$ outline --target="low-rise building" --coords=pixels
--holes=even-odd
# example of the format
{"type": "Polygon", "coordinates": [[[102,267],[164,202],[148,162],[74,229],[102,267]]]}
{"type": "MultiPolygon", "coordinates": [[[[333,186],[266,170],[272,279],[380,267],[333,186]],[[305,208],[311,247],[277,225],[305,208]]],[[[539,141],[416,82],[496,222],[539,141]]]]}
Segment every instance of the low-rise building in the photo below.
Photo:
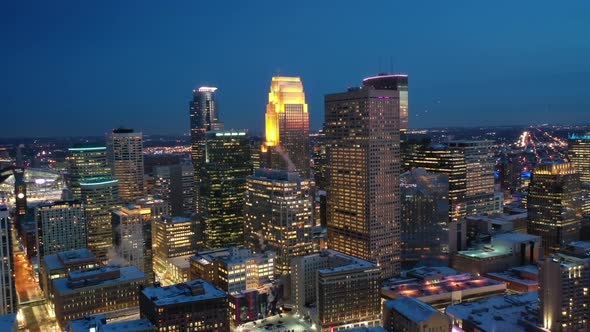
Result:
{"type": "Polygon", "coordinates": [[[70,321],[66,325],[65,332],[155,332],[154,326],[148,319],[139,319],[127,321],[115,322],[109,323],[106,316],[103,313],[98,315],[90,316],[86,316],[80,319],[70,321]]]}
{"type": "Polygon", "coordinates": [[[203,279],[208,281],[225,291],[229,293],[238,293],[244,290],[257,288],[274,280],[276,255],[271,250],[263,253],[253,254],[251,250],[247,248],[228,247],[209,251],[199,252],[198,255],[191,257],[190,262],[190,279],[203,279]]]}
{"type": "Polygon", "coordinates": [[[282,297],[283,289],[281,285],[267,284],[255,289],[248,289],[238,293],[233,293],[228,295],[229,303],[229,312],[230,324],[232,328],[239,326],[248,322],[254,321],[264,317],[268,317],[275,315],[279,312],[278,304],[282,297]]]}
{"type": "Polygon", "coordinates": [[[227,294],[204,280],[200,279],[164,287],[156,286],[144,288],[140,294],[140,315],[154,324],[156,331],[216,331],[220,332],[229,331],[228,306],[227,294]]]}
{"type": "Polygon", "coordinates": [[[398,299],[385,301],[383,305],[383,327],[389,332],[403,331],[406,332],[429,332],[433,331],[440,332],[451,332],[451,320],[445,315],[435,308],[413,297],[403,297],[398,299]]]}
{"type": "Polygon", "coordinates": [[[56,319],[63,329],[68,321],[81,318],[86,315],[110,312],[119,312],[128,315],[128,308],[138,307],[138,292],[140,285],[145,285],[147,276],[135,266],[119,267],[107,266],[97,268],[73,271],[69,272],[67,277],[53,280],[53,290],[56,319]]]}
{"type": "Polygon", "coordinates": [[[491,273],[487,273],[483,275],[488,278],[502,282],[503,282],[507,285],[507,289],[514,292],[522,292],[520,293],[538,291],[539,285],[539,271],[537,266],[533,265],[525,265],[527,266],[515,267],[503,272],[491,273]]]}
{"type": "Polygon", "coordinates": [[[506,292],[506,284],[501,282],[483,277],[461,272],[447,267],[424,267],[407,271],[402,277],[389,279],[384,282],[381,289],[381,296],[385,299],[397,299],[403,297],[414,297],[423,302],[431,305],[438,309],[443,308],[451,304],[456,303],[473,301],[503,294],[506,292]]]}
{"type": "Polygon", "coordinates": [[[528,292],[530,293],[517,294],[502,296],[498,296],[479,301],[452,305],[446,308],[445,313],[452,319],[453,325],[466,332],[485,332],[504,331],[517,332],[544,331],[538,327],[538,321],[537,317],[539,301],[537,292],[528,292]]]}
{"type": "Polygon", "coordinates": [[[496,235],[491,238],[491,243],[483,246],[479,249],[460,251],[452,255],[452,268],[474,274],[481,274],[493,272],[501,272],[513,267],[537,263],[541,253],[541,237],[539,236],[522,233],[505,233],[496,235]]]}
{"type": "Polygon", "coordinates": [[[46,298],[51,309],[53,308],[53,285],[52,280],[54,279],[67,277],[68,273],[71,271],[94,268],[98,266],[98,259],[86,248],[82,249],[70,250],[42,257],[40,268],[40,286],[45,295],[46,298]]]}
{"type": "Polygon", "coordinates": [[[291,295],[294,308],[298,313],[309,315],[321,331],[333,331],[355,327],[379,325],[381,312],[379,294],[380,267],[370,262],[344,254],[334,250],[324,250],[319,253],[292,258],[291,267],[291,295]]]}

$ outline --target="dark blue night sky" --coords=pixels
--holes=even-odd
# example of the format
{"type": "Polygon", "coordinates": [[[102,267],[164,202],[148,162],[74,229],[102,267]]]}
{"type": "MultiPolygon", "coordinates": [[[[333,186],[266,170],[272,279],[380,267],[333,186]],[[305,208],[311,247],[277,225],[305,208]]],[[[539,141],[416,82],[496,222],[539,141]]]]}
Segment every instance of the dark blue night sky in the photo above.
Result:
{"type": "Polygon", "coordinates": [[[380,71],[406,72],[410,75],[410,127],[419,127],[590,122],[590,2],[586,0],[550,1],[322,1],[176,1],[3,1],[0,8],[0,110],[3,125],[0,136],[54,136],[101,135],[111,128],[123,125],[139,129],[149,134],[178,134],[188,132],[188,105],[192,89],[200,85],[216,85],[219,89],[220,116],[228,128],[249,128],[256,132],[263,128],[265,107],[271,75],[302,76],[310,109],[312,129],[320,129],[323,121],[323,94],[341,91],[380,71]]]}

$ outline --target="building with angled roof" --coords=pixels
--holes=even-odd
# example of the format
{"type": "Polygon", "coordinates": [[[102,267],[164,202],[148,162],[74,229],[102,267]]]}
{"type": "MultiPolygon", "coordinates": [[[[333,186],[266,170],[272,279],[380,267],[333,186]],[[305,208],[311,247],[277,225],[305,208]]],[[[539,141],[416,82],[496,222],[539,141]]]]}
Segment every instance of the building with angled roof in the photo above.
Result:
{"type": "Polygon", "coordinates": [[[413,297],[403,297],[398,299],[385,301],[383,304],[383,328],[389,332],[403,331],[406,332],[429,332],[433,331],[440,332],[451,332],[451,320],[445,315],[435,308],[413,297]]]}

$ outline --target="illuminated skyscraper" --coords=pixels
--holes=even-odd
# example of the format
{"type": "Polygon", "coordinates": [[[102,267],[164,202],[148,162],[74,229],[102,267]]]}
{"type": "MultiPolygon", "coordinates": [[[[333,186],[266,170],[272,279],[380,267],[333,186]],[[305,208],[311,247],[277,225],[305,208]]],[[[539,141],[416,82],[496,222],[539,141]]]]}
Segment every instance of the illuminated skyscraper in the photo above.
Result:
{"type": "Polygon", "coordinates": [[[324,129],[327,145],[327,217],[328,247],[352,256],[371,261],[382,267],[382,277],[390,277],[400,274],[400,191],[399,182],[400,166],[399,91],[391,90],[377,90],[371,87],[359,89],[349,89],[348,92],[325,95],[325,120],[324,129]]]}
{"type": "Polygon", "coordinates": [[[153,192],[163,198],[168,203],[171,216],[181,216],[194,212],[195,206],[195,201],[194,170],[191,164],[186,165],[181,164],[175,165],[158,166],[154,167],[155,180],[155,184],[153,192]]]}
{"type": "Polygon", "coordinates": [[[142,132],[136,132],[132,129],[121,129],[114,129],[108,138],[108,146],[109,162],[112,168],[113,175],[115,179],[119,180],[119,196],[121,200],[129,203],[145,196],[144,183],[143,143],[142,132]]]}
{"type": "Polygon", "coordinates": [[[464,156],[466,167],[466,211],[467,215],[472,215],[484,213],[498,213],[503,212],[496,210],[494,202],[494,161],[492,152],[493,142],[488,140],[457,140],[455,141],[449,141],[447,144],[450,149],[460,151],[464,156]]]}
{"type": "Polygon", "coordinates": [[[201,170],[200,195],[201,217],[204,224],[205,244],[206,248],[218,248],[227,246],[231,244],[238,245],[243,245],[243,236],[244,220],[243,216],[244,194],[246,187],[246,177],[252,174],[249,139],[245,131],[211,131],[206,133],[206,151],[205,162],[201,170]]]}
{"type": "Polygon", "coordinates": [[[580,181],[582,182],[583,200],[583,214],[590,214],[590,133],[586,133],[585,135],[579,135],[573,134],[569,135],[569,145],[568,152],[570,161],[573,162],[576,169],[580,176],[580,181]]]}
{"type": "Polygon", "coordinates": [[[18,301],[15,286],[14,270],[13,251],[11,231],[11,226],[9,216],[9,211],[5,205],[0,205],[0,279],[0,315],[3,315],[17,312],[17,305],[18,301]]]}
{"type": "Polygon", "coordinates": [[[539,318],[544,328],[553,332],[588,331],[590,327],[590,259],[588,253],[590,243],[580,241],[566,246],[562,251],[543,260],[539,261],[539,318]]]}
{"type": "Polygon", "coordinates": [[[190,103],[190,117],[191,139],[191,150],[192,162],[194,167],[195,181],[195,211],[200,214],[199,184],[201,181],[201,176],[200,172],[205,162],[205,132],[213,130],[223,130],[223,123],[219,121],[218,117],[217,106],[214,96],[217,89],[216,87],[201,87],[193,91],[193,99],[190,103]]]}
{"type": "Polygon", "coordinates": [[[86,233],[87,235],[87,225],[83,205],[78,201],[63,201],[41,204],[35,208],[35,217],[37,226],[36,239],[38,254],[39,259],[47,255],[51,255],[60,252],[70,250],[86,248],[87,244],[86,233]]]}
{"type": "Polygon", "coordinates": [[[97,257],[101,261],[105,261],[113,240],[110,211],[118,207],[118,180],[112,178],[111,171],[107,163],[106,146],[78,146],[69,149],[70,168],[70,184],[74,197],[79,197],[85,208],[87,227],[87,239],[88,247],[97,257]]]}
{"type": "Polygon", "coordinates": [[[380,74],[376,76],[367,78],[363,80],[363,87],[372,87],[378,90],[393,90],[399,92],[399,100],[400,130],[403,134],[407,131],[409,123],[408,122],[409,107],[408,92],[408,75],[402,74],[380,74]]]}
{"type": "Polygon", "coordinates": [[[441,145],[434,145],[432,146],[416,148],[411,152],[404,156],[403,168],[409,170],[413,168],[421,168],[429,172],[446,174],[449,179],[449,222],[457,221],[466,215],[467,173],[467,168],[463,154],[458,151],[449,149],[445,146],[441,145]]]}
{"type": "Polygon", "coordinates": [[[312,193],[313,181],[301,179],[297,173],[278,170],[258,169],[253,176],[247,177],[247,186],[244,209],[245,225],[244,230],[245,244],[257,252],[272,250],[277,254],[275,265],[278,273],[285,274],[289,273],[291,258],[311,253],[313,249],[312,226],[313,228],[312,193]]]}
{"type": "Polygon", "coordinates": [[[266,155],[265,167],[275,169],[294,171],[304,178],[308,178],[310,165],[309,130],[309,119],[308,106],[305,101],[305,95],[300,77],[282,77],[278,76],[272,78],[266,114],[266,140],[263,146],[263,151],[266,155]]]}
{"type": "Polygon", "coordinates": [[[528,202],[527,206],[528,214],[527,233],[542,236],[542,244],[546,252],[558,251],[565,244],[579,239],[581,223],[580,186],[579,176],[572,163],[538,165],[533,172],[529,187],[528,202]]]}

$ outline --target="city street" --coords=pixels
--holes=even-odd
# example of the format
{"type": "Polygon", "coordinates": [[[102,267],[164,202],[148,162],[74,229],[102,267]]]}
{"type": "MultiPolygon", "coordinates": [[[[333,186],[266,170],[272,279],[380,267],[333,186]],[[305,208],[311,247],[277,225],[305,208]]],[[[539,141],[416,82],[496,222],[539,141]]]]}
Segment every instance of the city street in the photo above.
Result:
{"type": "Polygon", "coordinates": [[[21,326],[24,326],[24,331],[29,331],[33,332],[42,331],[59,331],[54,318],[50,318],[47,310],[46,303],[42,292],[38,284],[35,280],[34,273],[31,263],[27,259],[25,253],[21,251],[15,238],[14,241],[14,268],[16,288],[19,301],[19,314],[22,322],[21,326]]]}

